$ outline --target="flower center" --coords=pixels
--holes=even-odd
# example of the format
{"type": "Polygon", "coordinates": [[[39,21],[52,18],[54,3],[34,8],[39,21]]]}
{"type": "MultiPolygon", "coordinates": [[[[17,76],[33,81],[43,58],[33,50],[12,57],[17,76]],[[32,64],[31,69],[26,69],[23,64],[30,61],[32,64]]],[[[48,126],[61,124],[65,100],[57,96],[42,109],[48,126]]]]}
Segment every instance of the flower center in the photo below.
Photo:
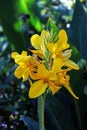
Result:
{"type": "Polygon", "coordinates": [[[48,79],[47,78],[43,78],[44,83],[48,83],[48,79]]]}

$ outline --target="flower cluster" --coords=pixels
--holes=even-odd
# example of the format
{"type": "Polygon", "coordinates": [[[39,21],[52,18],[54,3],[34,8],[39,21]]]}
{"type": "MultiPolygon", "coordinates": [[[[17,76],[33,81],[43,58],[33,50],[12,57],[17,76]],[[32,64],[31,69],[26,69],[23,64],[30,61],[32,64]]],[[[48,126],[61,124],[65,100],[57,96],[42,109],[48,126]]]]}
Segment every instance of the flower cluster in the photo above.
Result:
{"type": "Polygon", "coordinates": [[[23,78],[23,80],[24,82],[27,78],[30,82],[29,98],[34,98],[39,96],[43,94],[47,91],[49,90],[54,94],[63,87],[65,87],[71,94],[74,98],[78,99],[78,98],[74,93],[71,88],[69,83],[70,77],[67,73],[69,73],[67,72],[73,69],[78,70],[79,70],[79,66],[71,60],[70,59],[72,51],[73,50],[68,48],[71,46],[67,43],[68,39],[67,35],[65,31],[66,30],[61,30],[58,34],[57,38],[55,40],[53,37],[53,32],[51,31],[42,30],[41,35],[35,34],[31,37],[31,43],[34,48],[35,48],[34,50],[30,50],[32,54],[33,55],[28,55],[26,51],[22,51],[22,53],[20,54],[16,52],[12,52],[12,58],[15,59],[15,63],[19,65],[18,66],[15,71],[14,73],[15,75],[18,79],[23,78]]]}

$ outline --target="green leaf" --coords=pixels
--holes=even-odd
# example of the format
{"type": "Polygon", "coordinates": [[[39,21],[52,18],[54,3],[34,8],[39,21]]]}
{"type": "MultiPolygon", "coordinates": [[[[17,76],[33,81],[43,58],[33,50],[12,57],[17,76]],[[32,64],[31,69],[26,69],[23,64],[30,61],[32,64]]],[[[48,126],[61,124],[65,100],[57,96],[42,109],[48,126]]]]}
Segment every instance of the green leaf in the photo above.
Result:
{"type": "MultiPolygon", "coordinates": [[[[86,125],[86,122],[84,114],[86,113],[87,109],[87,93],[85,93],[85,92],[87,85],[87,80],[83,79],[82,76],[84,72],[84,70],[76,71],[75,72],[74,70],[70,72],[70,84],[74,92],[79,98],[79,100],[78,100],[76,104],[75,102],[75,107],[77,110],[76,115],[79,115],[77,117],[79,122],[79,119],[81,123],[80,124],[82,128],[83,126],[83,129],[80,130],[84,130],[84,124],[86,125]]],[[[75,100],[73,101],[76,102],[75,100]]]]}
{"type": "Polygon", "coordinates": [[[71,59],[75,62],[77,63],[82,57],[78,49],[71,43],[70,42],[70,47],[72,50],[72,54],[71,59]]]}
{"type": "Polygon", "coordinates": [[[59,30],[57,26],[55,24],[51,18],[49,18],[47,23],[46,28],[49,32],[53,34],[52,38],[53,42],[57,42],[56,41],[58,38],[58,34],[59,30]]]}
{"type": "Polygon", "coordinates": [[[14,24],[18,21],[18,17],[15,10],[16,6],[17,0],[14,1],[14,2],[11,0],[6,0],[8,1],[2,0],[4,1],[0,1],[0,21],[3,27],[5,34],[7,37],[9,42],[11,43],[12,47],[14,46],[18,52],[19,51],[20,51],[27,48],[26,42],[24,40],[22,35],[20,31],[16,30],[15,31],[14,24]]]}
{"type": "Polygon", "coordinates": [[[20,118],[21,121],[22,119],[28,128],[28,130],[39,130],[39,124],[34,120],[29,117],[25,116],[26,115],[21,115],[20,118]]]}
{"type": "Polygon", "coordinates": [[[46,123],[47,126],[46,127],[51,130],[55,129],[56,130],[61,130],[59,129],[64,130],[75,130],[74,123],[73,125],[72,119],[69,112],[68,112],[62,104],[62,103],[58,101],[58,99],[51,95],[49,95],[48,97],[47,95],[46,104],[45,110],[46,114],[45,112],[46,117],[45,115],[47,122],[46,120],[47,124],[46,123]]]}
{"type": "MultiPolygon", "coordinates": [[[[27,21],[27,25],[28,23],[30,28],[32,27],[37,31],[41,31],[42,25],[39,18],[40,14],[39,13],[37,5],[35,0],[25,0],[27,1],[19,0],[14,0],[16,1],[10,0],[3,0],[3,1],[1,0],[0,3],[0,22],[3,27],[6,37],[7,35],[8,40],[11,44],[13,48],[14,49],[19,52],[21,52],[23,50],[27,50],[27,49],[29,45],[27,45],[27,39],[26,39],[24,31],[22,30],[24,26],[23,25],[22,21],[21,21],[18,19],[20,15],[24,14],[28,14],[30,15],[30,19],[27,21]]],[[[29,41],[29,36],[28,39],[29,41]]]]}
{"type": "Polygon", "coordinates": [[[31,0],[33,1],[29,0],[24,1],[22,0],[18,0],[16,3],[16,10],[15,10],[17,15],[20,14],[18,15],[26,13],[30,15],[29,24],[33,26],[33,28],[37,30],[37,31],[41,31],[42,27],[42,24],[39,18],[40,18],[40,15],[37,4],[35,0],[31,0]]]}
{"type": "Polygon", "coordinates": [[[69,31],[68,35],[69,33],[69,38],[70,42],[74,44],[78,49],[83,57],[86,58],[87,58],[87,12],[85,12],[85,11],[82,4],[79,0],[77,0],[75,5],[73,17],[69,31]]]}

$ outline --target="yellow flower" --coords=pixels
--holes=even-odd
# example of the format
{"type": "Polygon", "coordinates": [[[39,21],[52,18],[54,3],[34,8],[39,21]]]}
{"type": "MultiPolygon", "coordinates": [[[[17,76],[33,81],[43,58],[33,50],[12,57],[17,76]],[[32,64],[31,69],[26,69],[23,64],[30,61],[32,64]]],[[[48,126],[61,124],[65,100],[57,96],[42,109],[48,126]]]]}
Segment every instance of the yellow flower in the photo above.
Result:
{"type": "Polygon", "coordinates": [[[35,71],[37,71],[37,67],[38,67],[40,63],[34,58],[31,56],[27,56],[27,52],[26,51],[22,51],[22,54],[16,53],[18,52],[13,52],[11,55],[14,60],[15,58],[15,63],[19,64],[18,65],[18,66],[15,71],[14,74],[18,79],[23,78],[23,81],[25,81],[29,76],[33,78],[33,79],[36,78],[36,74],[35,71]]]}
{"type": "Polygon", "coordinates": [[[45,93],[45,91],[49,88],[52,92],[52,94],[54,94],[58,91],[64,86],[70,93],[74,98],[78,99],[78,98],[74,93],[71,88],[69,84],[70,84],[69,82],[70,78],[67,74],[66,76],[67,71],[70,71],[71,69],[72,68],[63,69],[65,70],[61,69],[58,73],[54,72],[54,74],[52,70],[48,71],[44,65],[45,64],[40,64],[38,68],[37,74],[36,77],[37,80],[33,83],[31,83],[31,86],[29,92],[29,97],[31,98],[35,98],[45,93]],[[43,74],[42,72],[43,69],[43,74]]]}
{"type": "Polygon", "coordinates": [[[46,49],[46,44],[49,42],[50,36],[49,32],[45,31],[47,30],[42,30],[42,32],[40,36],[38,34],[34,34],[31,38],[31,42],[32,46],[37,50],[31,50],[32,53],[33,51],[33,53],[38,55],[39,56],[43,58],[45,56],[45,52],[47,48],[46,49]]]}
{"type": "Polygon", "coordinates": [[[68,38],[66,32],[63,30],[60,31],[58,37],[59,35],[58,39],[59,38],[57,42],[55,43],[49,43],[48,42],[47,47],[52,54],[52,56],[54,59],[53,67],[54,71],[57,71],[58,68],[60,69],[62,66],[66,66],[71,68],[74,69],[78,70],[79,68],[79,66],[71,60],[69,58],[71,57],[71,53],[72,51],[70,48],[69,50],[67,49],[71,46],[67,43],[68,38]],[[61,66],[59,65],[60,63],[61,65],[61,66]],[[59,67],[60,66],[60,68],[59,67]]]}
{"type": "Polygon", "coordinates": [[[71,46],[67,43],[68,39],[66,32],[63,30],[60,31],[58,36],[58,40],[54,43],[51,36],[52,34],[52,32],[50,32],[50,33],[44,30],[42,30],[42,32],[40,36],[36,34],[31,37],[31,42],[32,46],[37,50],[31,50],[32,53],[36,55],[36,57],[28,55],[26,51],[22,51],[22,53],[20,54],[16,52],[13,52],[11,56],[15,61],[15,62],[18,66],[15,71],[14,73],[15,75],[18,79],[23,78],[23,82],[24,81],[27,79],[29,79],[31,87],[30,86],[29,95],[30,98],[34,98],[39,96],[45,93],[46,90],[49,89],[53,92],[51,93],[54,94],[64,86],[71,94],[74,98],[78,99],[78,98],[74,93],[71,88],[69,83],[70,77],[66,73],[72,69],[76,69],[77,70],[79,69],[78,65],[71,60],[70,59],[72,50],[71,49],[67,49],[71,46]],[[43,59],[43,58],[45,59],[41,61],[38,57],[38,56],[43,59]],[[34,81],[32,84],[32,80],[34,81]],[[65,68],[67,69],[64,69],[65,68]]]}
{"type": "Polygon", "coordinates": [[[62,86],[66,88],[74,98],[79,99],[74,93],[71,88],[70,85],[69,81],[70,79],[69,75],[65,74],[68,72],[66,71],[70,71],[70,68],[66,68],[68,69],[63,70],[60,72],[55,75],[57,75],[57,79],[55,81],[56,86],[62,86]]]}
{"type": "Polygon", "coordinates": [[[48,71],[44,65],[45,64],[41,64],[40,66],[39,64],[38,70],[37,79],[39,79],[32,84],[31,85],[29,92],[29,96],[30,98],[34,98],[37,97],[41,95],[45,92],[48,87],[49,87],[52,92],[52,94],[56,93],[61,87],[60,86],[56,86],[54,82],[55,77],[53,77],[53,74],[49,71],[48,71]]]}
{"type": "Polygon", "coordinates": [[[60,53],[66,49],[70,47],[70,46],[67,42],[68,38],[66,32],[63,30],[61,30],[58,35],[58,39],[56,43],[50,43],[47,45],[48,49],[54,54],[54,56],[58,57],[56,56],[61,56],[60,53]]]}

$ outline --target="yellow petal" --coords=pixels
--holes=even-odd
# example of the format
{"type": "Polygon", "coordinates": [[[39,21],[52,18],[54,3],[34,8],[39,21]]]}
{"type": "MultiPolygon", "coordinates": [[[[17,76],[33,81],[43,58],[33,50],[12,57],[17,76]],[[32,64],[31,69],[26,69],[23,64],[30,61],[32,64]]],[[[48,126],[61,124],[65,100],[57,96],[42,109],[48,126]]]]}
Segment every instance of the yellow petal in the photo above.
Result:
{"type": "Polygon", "coordinates": [[[76,70],[79,70],[79,67],[76,63],[71,60],[66,60],[65,62],[65,66],[69,67],[76,70]]]}
{"type": "Polygon", "coordinates": [[[67,42],[68,38],[66,32],[63,30],[62,29],[59,33],[59,38],[56,44],[57,44],[57,48],[56,53],[58,51],[62,51],[70,47],[70,46],[67,42]]]}
{"type": "Polygon", "coordinates": [[[40,79],[40,74],[38,74],[38,67],[37,69],[32,66],[30,70],[29,69],[29,74],[31,79],[36,80],[40,79]]]}
{"type": "Polygon", "coordinates": [[[71,51],[71,49],[69,50],[65,50],[62,54],[62,55],[64,58],[64,60],[66,60],[70,58],[71,56],[72,49],[71,51]]]}
{"type": "Polygon", "coordinates": [[[22,56],[16,56],[15,60],[15,64],[16,63],[20,65],[24,63],[29,62],[29,61],[31,57],[32,56],[24,56],[20,55],[22,56]]]}
{"type": "Polygon", "coordinates": [[[29,50],[34,54],[35,54],[41,58],[43,59],[44,57],[43,51],[41,50],[29,50]]]}
{"type": "Polygon", "coordinates": [[[67,43],[68,38],[65,30],[61,30],[59,33],[59,39],[62,43],[63,42],[67,43]]]}
{"type": "Polygon", "coordinates": [[[49,32],[45,31],[47,30],[42,30],[41,35],[40,35],[43,43],[46,45],[48,42],[48,41],[50,38],[49,32]]]}
{"type": "Polygon", "coordinates": [[[41,79],[43,79],[43,78],[48,76],[49,74],[49,72],[46,68],[44,64],[40,64],[42,65],[39,65],[38,70],[38,74],[41,79]]]}
{"type": "Polygon", "coordinates": [[[22,79],[23,77],[23,81],[24,83],[25,79],[26,81],[29,76],[29,68],[26,68],[23,74],[22,79]]]}
{"type": "Polygon", "coordinates": [[[15,59],[18,55],[18,57],[23,56],[27,56],[27,52],[26,51],[22,51],[22,53],[20,54],[16,52],[12,52],[11,55],[11,57],[15,59]]]}
{"type": "Polygon", "coordinates": [[[56,44],[52,43],[48,43],[47,46],[48,50],[53,54],[54,54],[57,48],[57,44],[55,43],[56,44]]]}
{"type": "Polygon", "coordinates": [[[61,87],[57,86],[52,82],[49,82],[49,86],[52,92],[52,94],[54,94],[58,91],[59,91],[61,87]]]}
{"type": "Polygon", "coordinates": [[[36,49],[40,49],[42,44],[42,40],[40,36],[36,34],[31,37],[31,42],[32,46],[36,49]]]}
{"type": "Polygon", "coordinates": [[[70,93],[74,98],[78,99],[80,98],[76,96],[69,85],[64,85],[64,86],[70,93]]]}
{"type": "Polygon", "coordinates": [[[47,87],[47,84],[45,83],[42,82],[44,81],[40,80],[35,82],[31,85],[29,92],[29,97],[31,98],[35,98],[43,94],[45,91],[47,87]]]}
{"type": "Polygon", "coordinates": [[[15,59],[16,56],[20,54],[16,52],[12,52],[11,55],[11,57],[15,59]]]}
{"type": "Polygon", "coordinates": [[[63,65],[64,64],[62,59],[60,58],[55,58],[53,63],[52,70],[52,71],[57,73],[58,72],[62,69],[61,68],[63,65]]]}
{"type": "Polygon", "coordinates": [[[22,53],[20,54],[16,53],[18,52],[13,52],[12,54],[12,58],[14,58],[16,63],[20,65],[28,61],[29,63],[29,58],[30,60],[31,56],[27,56],[27,52],[26,51],[22,51],[22,53]]]}
{"type": "Polygon", "coordinates": [[[21,66],[18,66],[15,71],[14,74],[14,75],[19,79],[22,77],[25,70],[25,68],[21,66]]]}
{"type": "Polygon", "coordinates": [[[55,72],[52,71],[54,70],[50,71],[48,79],[52,81],[56,80],[57,76],[55,72]]]}
{"type": "Polygon", "coordinates": [[[40,35],[42,39],[44,38],[48,38],[49,34],[50,33],[45,30],[42,30],[41,35],[40,35]]]}
{"type": "Polygon", "coordinates": [[[22,56],[27,56],[27,52],[26,51],[22,51],[22,55],[21,53],[22,56]]]}
{"type": "Polygon", "coordinates": [[[38,73],[35,73],[31,71],[29,73],[31,79],[36,80],[40,79],[38,73]]]}

